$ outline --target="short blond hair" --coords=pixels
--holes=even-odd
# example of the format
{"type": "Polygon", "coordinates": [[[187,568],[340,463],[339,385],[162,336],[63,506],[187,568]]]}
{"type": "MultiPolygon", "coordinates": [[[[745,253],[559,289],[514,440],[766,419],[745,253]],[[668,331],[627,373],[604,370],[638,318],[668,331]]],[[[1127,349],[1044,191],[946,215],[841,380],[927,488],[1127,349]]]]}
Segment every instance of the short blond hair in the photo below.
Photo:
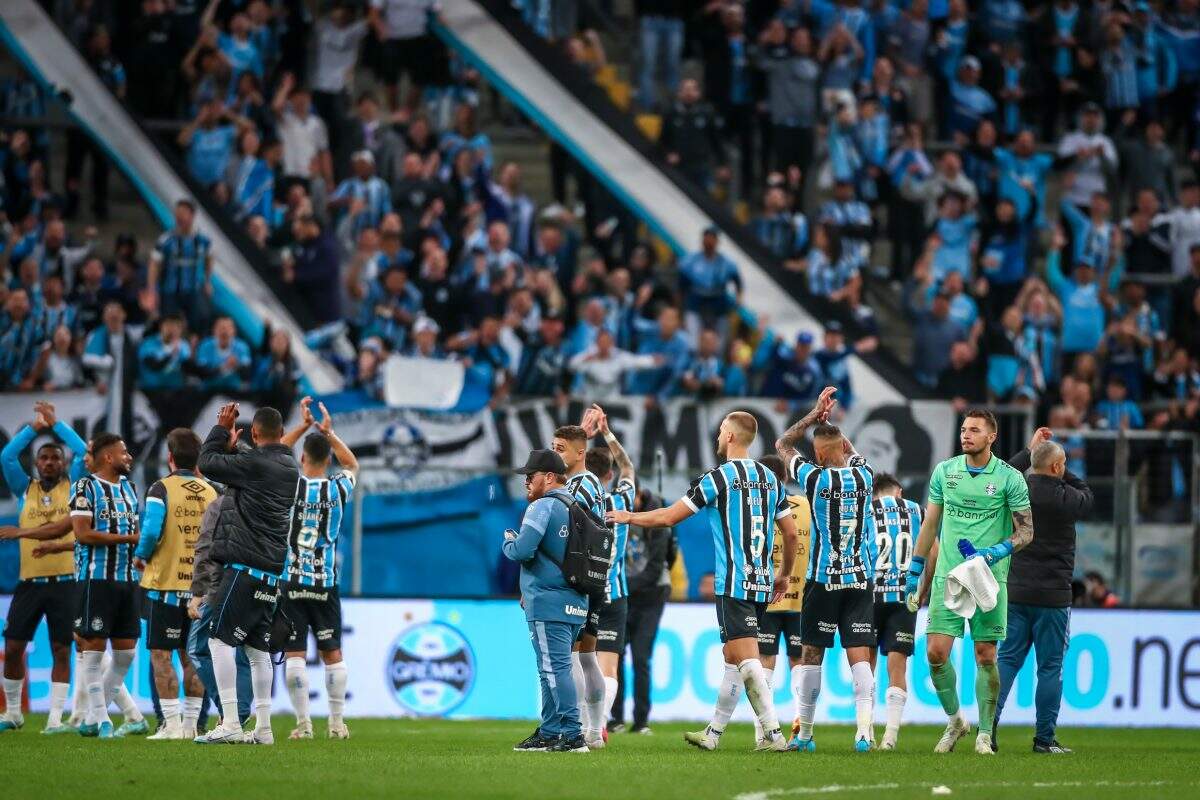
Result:
{"type": "Polygon", "coordinates": [[[750,413],[745,411],[735,411],[728,414],[725,419],[735,433],[739,444],[743,446],[749,446],[756,439],[758,426],[756,418],[750,413]]]}

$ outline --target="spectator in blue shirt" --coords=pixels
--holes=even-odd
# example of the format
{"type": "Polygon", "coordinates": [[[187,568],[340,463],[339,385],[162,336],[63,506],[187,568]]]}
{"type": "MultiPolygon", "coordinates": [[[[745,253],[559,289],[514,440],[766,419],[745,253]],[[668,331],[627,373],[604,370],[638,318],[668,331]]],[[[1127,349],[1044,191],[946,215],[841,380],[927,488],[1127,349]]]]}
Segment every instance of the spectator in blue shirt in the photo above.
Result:
{"type": "Polygon", "coordinates": [[[1178,78],[1178,69],[1175,55],[1156,25],[1150,4],[1144,0],[1139,0],[1133,4],[1133,24],[1129,29],[1129,37],[1136,54],[1138,95],[1141,112],[1151,117],[1156,116],[1160,106],[1175,88],[1178,78]]]}
{"type": "Polygon", "coordinates": [[[251,371],[251,352],[248,344],[237,337],[233,319],[227,316],[220,316],[215,320],[211,335],[201,341],[196,351],[195,362],[196,371],[201,375],[203,388],[210,392],[240,392],[244,390],[251,371]]]}
{"type": "Polygon", "coordinates": [[[402,350],[406,345],[409,329],[413,321],[421,313],[423,299],[420,291],[410,282],[404,268],[392,267],[369,286],[366,302],[362,305],[362,317],[359,321],[362,337],[379,337],[391,350],[402,350]]]}
{"type": "Polygon", "coordinates": [[[808,290],[814,295],[834,303],[844,303],[848,305],[856,301],[862,280],[856,259],[846,252],[841,237],[827,225],[820,223],[813,229],[813,241],[808,260],[807,273],[808,290]]]}
{"type": "Polygon", "coordinates": [[[1030,205],[1036,204],[1033,221],[1038,228],[1045,227],[1044,213],[1047,178],[1055,161],[1052,154],[1035,152],[1036,143],[1033,131],[1027,128],[1020,131],[1013,142],[1011,149],[997,148],[995,152],[997,163],[1000,170],[999,187],[1000,197],[1010,200],[1016,206],[1018,218],[1024,219],[1028,216],[1030,205]]]}
{"type": "Polygon", "coordinates": [[[1028,256],[1030,239],[1033,233],[1033,221],[1037,213],[1036,195],[1030,192],[1031,200],[1026,207],[1026,215],[1022,218],[1017,218],[1017,206],[1005,197],[996,204],[993,221],[984,229],[980,239],[980,276],[986,283],[986,300],[990,317],[995,318],[1015,300],[1028,273],[1028,256]]]}
{"type": "Polygon", "coordinates": [[[1136,109],[1139,105],[1137,56],[1135,48],[1127,37],[1121,24],[1113,22],[1106,26],[1104,33],[1104,46],[1099,55],[1100,68],[1105,80],[1105,90],[1104,105],[1111,119],[1118,119],[1123,111],[1136,109]]]}
{"type": "Polygon", "coordinates": [[[799,270],[803,263],[803,258],[808,246],[809,233],[807,219],[804,214],[791,212],[786,191],[780,186],[772,186],[764,193],[762,213],[751,222],[752,232],[756,239],[789,269],[799,270]]]}
{"type": "Polygon", "coordinates": [[[643,355],[657,355],[662,357],[662,365],[652,369],[643,369],[626,376],[627,393],[641,395],[653,396],[661,403],[674,393],[679,380],[687,366],[691,351],[687,337],[680,329],[680,313],[675,307],[667,306],[660,310],[657,320],[657,331],[639,337],[637,352],[643,355]]]}
{"type": "Polygon", "coordinates": [[[1135,312],[1130,311],[1120,316],[1116,315],[1106,330],[1105,336],[1097,354],[1103,358],[1105,376],[1119,375],[1122,379],[1129,397],[1136,402],[1144,398],[1143,381],[1146,361],[1153,359],[1153,340],[1139,330],[1135,312]]]}
{"type": "Polygon", "coordinates": [[[938,241],[932,265],[934,278],[940,280],[951,272],[959,272],[965,279],[971,276],[973,255],[977,245],[976,232],[978,218],[974,213],[966,211],[967,200],[965,196],[954,191],[947,191],[938,203],[939,211],[934,227],[934,234],[938,241]]]}
{"type": "Polygon", "coordinates": [[[1081,261],[1076,264],[1071,279],[1063,274],[1060,262],[1065,238],[1060,231],[1056,231],[1054,248],[1048,256],[1046,264],[1047,280],[1050,289],[1060,298],[1063,308],[1062,352],[1072,359],[1079,354],[1095,352],[1104,334],[1106,310],[1104,299],[1105,292],[1097,280],[1097,271],[1090,262],[1081,261]]]}
{"type": "Polygon", "coordinates": [[[1067,199],[1060,200],[1060,211],[1070,230],[1073,263],[1086,261],[1100,271],[1102,275],[1107,275],[1123,256],[1122,249],[1116,246],[1119,236],[1119,227],[1109,219],[1112,203],[1106,193],[1097,192],[1092,195],[1086,215],[1067,199]]]}
{"type": "Polygon", "coordinates": [[[874,351],[878,344],[876,337],[868,337],[860,340],[852,345],[847,345],[842,325],[836,321],[829,321],[825,326],[822,348],[813,353],[813,359],[819,366],[824,384],[838,387],[838,402],[845,410],[850,410],[854,402],[849,364],[849,356],[866,354],[874,351]]]}
{"type": "Polygon", "coordinates": [[[981,69],[979,60],[973,56],[968,55],[961,60],[958,70],[958,80],[950,81],[949,96],[949,124],[950,132],[957,142],[964,144],[971,140],[977,127],[982,120],[990,118],[996,113],[997,106],[990,94],[979,85],[981,69]]]}
{"type": "Polygon", "coordinates": [[[349,227],[348,238],[353,241],[365,228],[378,228],[384,217],[392,211],[390,189],[375,173],[375,158],[370,150],[364,149],[353,153],[351,160],[354,176],[343,181],[330,197],[329,206],[347,214],[349,227]]]}
{"type": "Polygon", "coordinates": [[[296,359],[292,352],[291,336],[283,329],[272,329],[268,326],[264,336],[264,344],[255,356],[250,383],[250,388],[260,405],[266,405],[285,410],[291,407],[296,395],[298,386],[303,377],[296,359]]]}
{"type": "Polygon", "coordinates": [[[924,385],[930,388],[935,386],[941,373],[949,364],[951,347],[954,343],[967,340],[968,332],[957,322],[950,318],[950,301],[948,295],[937,293],[927,308],[918,307],[910,293],[908,312],[915,321],[912,364],[914,376],[924,385]]]}
{"type": "Polygon", "coordinates": [[[752,369],[765,372],[760,392],[763,396],[778,399],[777,408],[783,411],[798,408],[810,403],[818,395],[825,384],[821,368],[813,357],[813,334],[804,330],[798,334],[793,348],[780,343],[773,332],[767,330],[755,356],[752,369]]]}
{"type": "Polygon", "coordinates": [[[490,387],[494,398],[506,392],[510,370],[510,359],[506,350],[499,342],[499,335],[501,328],[501,319],[494,316],[485,316],[480,322],[477,330],[467,332],[458,337],[458,341],[466,346],[462,353],[463,361],[466,367],[482,385],[490,387]]]}
{"type": "Polygon", "coordinates": [[[217,38],[217,47],[231,67],[231,82],[236,83],[238,76],[243,72],[250,72],[260,79],[264,77],[264,67],[263,56],[258,45],[251,36],[253,26],[248,16],[243,13],[236,13],[230,18],[229,33],[218,33],[217,38]]]}
{"type": "Polygon", "coordinates": [[[187,166],[193,177],[205,188],[211,188],[222,181],[234,152],[238,128],[250,128],[250,123],[227,110],[221,98],[212,98],[201,107],[195,119],[181,130],[177,138],[179,146],[185,149],[187,166]]]}
{"type": "Polygon", "coordinates": [[[185,382],[184,366],[192,357],[191,345],[183,338],[186,323],[180,314],[171,314],[162,318],[158,333],[145,337],[138,348],[138,387],[145,391],[150,392],[182,389],[185,382]]]}
{"type": "Polygon", "coordinates": [[[241,224],[253,216],[261,216],[270,224],[274,218],[274,174],[269,164],[258,156],[262,142],[256,129],[244,129],[238,137],[239,158],[229,164],[227,176],[233,218],[241,224]]]}
{"type": "Polygon", "coordinates": [[[9,292],[4,308],[3,328],[0,332],[0,387],[9,390],[14,390],[21,386],[36,362],[41,341],[37,334],[37,326],[27,292],[20,287],[9,292]]]}
{"type": "Polygon", "coordinates": [[[697,350],[691,357],[680,379],[680,394],[702,400],[710,400],[725,394],[726,375],[727,367],[721,355],[721,342],[716,330],[706,329],[700,333],[697,350]]]}
{"type": "Polygon", "coordinates": [[[1111,430],[1136,430],[1144,427],[1144,420],[1138,405],[1128,398],[1128,391],[1124,379],[1119,375],[1114,374],[1108,378],[1105,389],[1106,399],[1096,404],[1095,410],[1101,425],[1111,430]]]}
{"type": "Polygon", "coordinates": [[[717,324],[740,300],[742,281],[737,265],[730,259],[718,251],[719,231],[715,226],[710,226],[703,231],[700,251],[689,254],[679,263],[679,274],[689,332],[698,332],[701,326],[709,327],[717,324]]]}

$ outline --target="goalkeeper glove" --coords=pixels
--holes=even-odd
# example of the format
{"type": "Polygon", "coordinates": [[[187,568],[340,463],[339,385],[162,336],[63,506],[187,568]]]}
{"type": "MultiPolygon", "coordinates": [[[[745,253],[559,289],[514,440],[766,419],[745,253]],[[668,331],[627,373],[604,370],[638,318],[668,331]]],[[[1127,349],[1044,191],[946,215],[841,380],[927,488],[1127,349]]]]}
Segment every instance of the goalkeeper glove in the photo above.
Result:
{"type": "Polygon", "coordinates": [[[957,544],[958,548],[965,560],[977,556],[983,557],[989,567],[1012,554],[1014,548],[1009,540],[978,551],[968,539],[959,539],[957,544]]]}
{"type": "Polygon", "coordinates": [[[914,555],[911,560],[910,567],[906,575],[905,584],[905,601],[909,611],[916,612],[920,605],[919,590],[919,584],[926,562],[925,558],[914,555]]]}

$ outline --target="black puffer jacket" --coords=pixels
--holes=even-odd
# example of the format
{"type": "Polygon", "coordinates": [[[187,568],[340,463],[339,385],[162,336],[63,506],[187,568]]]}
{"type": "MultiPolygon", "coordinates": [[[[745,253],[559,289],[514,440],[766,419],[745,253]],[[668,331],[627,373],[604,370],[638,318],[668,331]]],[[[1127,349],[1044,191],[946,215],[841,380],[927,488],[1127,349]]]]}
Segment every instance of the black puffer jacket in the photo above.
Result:
{"type": "Polygon", "coordinates": [[[287,555],[289,526],[299,477],[299,466],[291,449],[282,444],[271,444],[235,453],[228,452],[229,433],[224,427],[214,426],[201,448],[198,465],[204,477],[226,485],[230,499],[224,502],[213,535],[210,553],[212,559],[224,565],[240,564],[277,575],[282,573],[287,555]]]}

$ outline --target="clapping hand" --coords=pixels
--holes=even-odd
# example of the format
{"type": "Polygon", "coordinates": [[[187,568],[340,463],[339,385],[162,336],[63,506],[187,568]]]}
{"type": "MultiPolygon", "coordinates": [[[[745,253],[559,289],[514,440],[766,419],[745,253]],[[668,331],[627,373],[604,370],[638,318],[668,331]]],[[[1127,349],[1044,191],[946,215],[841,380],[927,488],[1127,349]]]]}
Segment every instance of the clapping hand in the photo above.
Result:
{"type": "Polygon", "coordinates": [[[235,402],[224,404],[219,410],[216,425],[223,427],[232,432],[235,428],[235,423],[239,415],[239,404],[235,402]]]}
{"type": "Polygon", "coordinates": [[[322,402],[318,402],[318,406],[323,418],[317,425],[318,430],[323,434],[330,437],[334,435],[333,428],[333,424],[331,416],[327,409],[322,402]]]}
{"type": "Polygon", "coordinates": [[[1034,433],[1029,443],[1028,448],[1031,452],[1035,447],[1043,442],[1049,441],[1054,437],[1051,429],[1047,427],[1039,427],[1034,433]]]}

